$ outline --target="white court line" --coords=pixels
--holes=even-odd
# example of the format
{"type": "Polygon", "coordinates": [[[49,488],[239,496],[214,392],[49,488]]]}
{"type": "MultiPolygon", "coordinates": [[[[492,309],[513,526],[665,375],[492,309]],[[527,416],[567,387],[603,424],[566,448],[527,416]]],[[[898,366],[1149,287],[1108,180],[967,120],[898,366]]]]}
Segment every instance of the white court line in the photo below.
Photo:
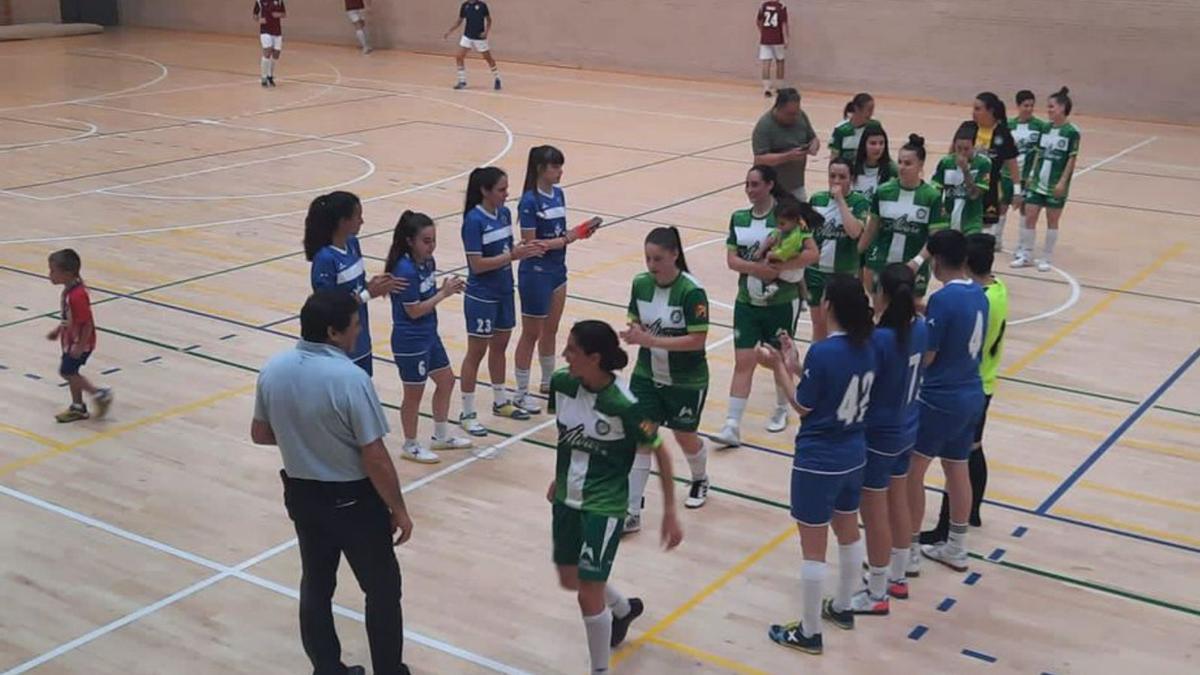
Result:
{"type": "MultiPolygon", "coordinates": [[[[118,52],[106,52],[114,55],[130,57],[156,66],[160,69],[160,73],[152,79],[141,84],[128,88],[86,97],[38,104],[32,104],[0,108],[0,112],[12,110],[25,110],[74,104],[103,99],[109,97],[141,90],[158,83],[168,76],[168,69],[164,64],[149,58],[138,55],[118,52]]],[[[107,50],[91,50],[97,52],[104,52],[107,50]]]]}
{"type": "MultiPolygon", "coordinates": [[[[84,121],[65,118],[53,118],[57,121],[68,122],[72,122],[85,125],[88,129],[79,130],[80,133],[72,136],[55,139],[25,143],[10,144],[0,146],[0,153],[10,152],[15,150],[46,146],[71,142],[92,136],[96,134],[98,130],[98,126],[92,123],[84,121]]],[[[36,125],[39,121],[19,119],[19,121],[36,125]]]]}
{"type": "Polygon", "coordinates": [[[1125,155],[1143,147],[1157,140],[1158,136],[1152,136],[1146,139],[1112,155],[1092,164],[1077,172],[1073,178],[1076,178],[1113,161],[1125,155]]]}
{"type": "Polygon", "coordinates": [[[1079,301],[1081,294],[1081,288],[1079,282],[1071,275],[1065,271],[1057,267],[1051,268],[1066,280],[1070,287],[1070,293],[1068,299],[1059,306],[1051,310],[1029,317],[1008,321],[1008,325],[1019,325],[1033,322],[1049,318],[1061,313],[1072,307],[1079,301]]]}

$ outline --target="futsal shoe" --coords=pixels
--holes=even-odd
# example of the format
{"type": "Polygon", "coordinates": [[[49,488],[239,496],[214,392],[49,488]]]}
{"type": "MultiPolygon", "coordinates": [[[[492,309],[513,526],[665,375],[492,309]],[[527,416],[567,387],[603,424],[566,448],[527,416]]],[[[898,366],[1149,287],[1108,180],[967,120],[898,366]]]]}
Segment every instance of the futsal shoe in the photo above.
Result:
{"type": "Polygon", "coordinates": [[[524,421],[530,419],[530,414],[510,401],[500,404],[493,404],[492,411],[495,416],[507,418],[520,421],[524,421]]]}
{"type": "Polygon", "coordinates": [[[852,596],[850,604],[849,611],[854,615],[867,615],[884,616],[890,614],[890,607],[888,595],[878,599],[870,597],[869,591],[864,589],[852,596]]]}
{"type": "Polygon", "coordinates": [[[273,88],[276,87],[276,83],[273,77],[274,76],[268,76],[267,81],[268,85],[273,88]]]}
{"type": "Polygon", "coordinates": [[[643,601],[639,598],[629,598],[630,611],[625,616],[619,618],[613,615],[610,646],[615,648],[625,640],[630,624],[642,614],[644,610],[644,606],[643,601]]]}
{"type": "Polygon", "coordinates": [[[850,609],[843,610],[839,611],[834,608],[832,598],[825,598],[822,603],[822,618],[829,621],[839,628],[846,630],[852,630],[854,627],[854,612],[850,609]]]}
{"type": "Polygon", "coordinates": [[[401,458],[411,461],[424,464],[434,464],[440,462],[440,457],[435,453],[425,448],[418,443],[406,443],[401,447],[401,458]]]}
{"type": "Polygon", "coordinates": [[[1039,272],[1047,272],[1051,271],[1052,267],[1051,262],[1045,259],[1040,260],[1036,261],[1036,267],[1039,272]]]}
{"type": "Polygon", "coordinates": [[[797,621],[783,625],[775,624],[770,626],[768,635],[772,641],[786,647],[814,655],[819,655],[823,653],[822,636],[819,632],[811,636],[805,636],[801,628],[801,622],[797,621]]]}
{"type": "Polygon", "coordinates": [[[706,503],[710,484],[708,477],[701,480],[693,480],[691,483],[688,496],[685,501],[685,507],[691,509],[696,509],[702,507],[706,503]]]}
{"type": "Polygon", "coordinates": [[[261,79],[261,86],[262,88],[266,88],[269,86],[267,78],[266,79],[265,77],[261,79]]]}
{"type": "Polygon", "coordinates": [[[633,534],[641,530],[641,513],[627,513],[624,522],[622,533],[622,535],[626,535],[633,534]]]}
{"type": "Polygon", "coordinates": [[[88,419],[90,415],[86,407],[81,404],[72,404],[68,409],[56,415],[55,420],[60,423],[68,423],[88,419]]]}
{"type": "Polygon", "coordinates": [[[710,437],[718,443],[717,450],[727,449],[740,446],[740,430],[738,425],[731,422],[727,421],[720,431],[720,432],[710,437]]]}
{"type": "Polygon", "coordinates": [[[96,394],[93,398],[93,402],[96,407],[96,418],[100,419],[106,416],[114,398],[111,388],[102,388],[97,390],[96,394]]]}
{"type": "Polygon", "coordinates": [[[765,427],[766,431],[773,433],[779,433],[786,430],[789,422],[787,407],[779,406],[774,411],[770,417],[765,427]]]}
{"type": "Polygon", "coordinates": [[[461,90],[467,88],[467,83],[464,81],[458,81],[453,87],[454,90],[461,90]]]}
{"type": "Polygon", "coordinates": [[[464,450],[473,447],[473,443],[469,439],[451,436],[444,439],[439,439],[435,437],[431,438],[431,444],[430,446],[432,450],[464,450]]]}
{"type": "Polygon", "coordinates": [[[499,91],[502,89],[502,84],[500,78],[496,77],[494,81],[494,90],[499,91]]]}
{"type": "Polygon", "coordinates": [[[1018,252],[1010,264],[1010,268],[1017,269],[1031,266],[1031,262],[1028,256],[1022,252],[1018,252]]]}
{"type": "MultiPolygon", "coordinates": [[[[907,600],[909,597],[909,592],[907,580],[900,580],[898,581],[889,579],[887,593],[888,597],[901,600],[907,600]]],[[[869,574],[864,574],[862,580],[864,585],[869,584],[869,574]]]]}
{"type": "Polygon", "coordinates": [[[923,556],[948,567],[957,572],[966,572],[968,568],[968,556],[966,551],[956,546],[952,546],[949,542],[938,544],[921,546],[921,552],[923,556]]]}
{"type": "Polygon", "coordinates": [[[528,393],[523,393],[512,402],[516,407],[524,411],[530,415],[536,415],[541,414],[542,410],[536,399],[528,393]]]}
{"type": "Polygon", "coordinates": [[[473,436],[479,437],[488,436],[488,431],[478,420],[476,413],[462,413],[459,418],[459,423],[463,430],[473,436]]]}

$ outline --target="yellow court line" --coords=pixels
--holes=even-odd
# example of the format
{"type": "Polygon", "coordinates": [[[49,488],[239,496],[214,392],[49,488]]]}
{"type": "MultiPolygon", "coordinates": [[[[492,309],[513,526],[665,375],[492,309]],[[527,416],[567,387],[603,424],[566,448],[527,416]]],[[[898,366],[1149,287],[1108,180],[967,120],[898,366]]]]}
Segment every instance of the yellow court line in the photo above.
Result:
{"type": "Polygon", "coordinates": [[[1181,543],[1195,547],[1200,547],[1200,538],[1150,528],[1093,513],[1055,506],[1051,509],[1050,514],[1069,517],[1079,520],[1105,525],[1117,529],[1138,533],[1152,537],[1181,543]]]}
{"type": "Polygon", "coordinates": [[[656,637],[645,640],[650,643],[694,658],[698,660],[708,662],[741,675],[770,675],[767,672],[709,652],[704,651],[689,645],[675,642],[656,637]]]}
{"type": "Polygon", "coordinates": [[[656,638],[668,628],[706,599],[722,588],[730,581],[740,575],[787,540],[795,536],[796,527],[790,524],[787,529],[730,568],[717,579],[706,586],[684,603],[670,613],[640,636],[615,653],[611,659],[614,667],[626,659],[648,642],[656,638]]]}
{"type": "Polygon", "coordinates": [[[1005,370],[1004,375],[1012,376],[1022,371],[1086,322],[1105,310],[1119,298],[1124,291],[1132,290],[1171,259],[1178,256],[1187,248],[1181,241],[1173,246],[1115,290],[1109,292],[1095,305],[1055,332],[1039,345],[1012,364],[1005,370]]]}
{"type": "Polygon", "coordinates": [[[62,444],[58,441],[25,429],[0,422],[0,431],[32,440],[41,445],[49,447],[56,447],[62,444]]]}
{"type": "MultiPolygon", "coordinates": [[[[1078,484],[1081,488],[1182,511],[1200,513],[1200,504],[1193,502],[1171,499],[1107,485],[1088,480],[1081,480],[1078,484]]],[[[1065,478],[1053,472],[989,460],[988,465],[990,469],[995,469],[1005,473],[1012,473],[1048,482],[1059,483],[1065,478]]]]}
{"type": "MultiPolygon", "coordinates": [[[[42,441],[49,449],[0,466],[0,477],[40,463],[53,457],[105,440],[110,439],[129,431],[206,407],[223,400],[235,397],[254,390],[255,384],[250,384],[220,392],[190,403],[182,404],[131,422],[117,425],[98,433],[70,443],[63,443],[42,437],[42,441]]],[[[31,438],[37,434],[21,434],[31,438]]]]}
{"type": "MultiPolygon", "coordinates": [[[[988,412],[989,418],[1013,422],[1029,427],[1042,429],[1099,441],[1103,441],[1108,437],[1106,433],[1080,427],[1049,422],[1026,416],[1000,412],[988,412]]],[[[1200,452],[1193,451],[1186,448],[1167,444],[1131,438],[1121,438],[1115,445],[1140,449],[1165,455],[1196,461],[1200,461],[1200,452]]]]}
{"type": "MultiPolygon", "coordinates": [[[[1111,410],[1098,406],[1062,400],[1052,397],[1019,391],[1008,383],[999,383],[1005,392],[1003,400],[1017,399],[1031,401],[1112,418],[1123,420],[1129,415],[1125,412],[1111,410]]],[[[1139,424],[1192,433],[1200,434],[1200,424],[1178,422],[1144,417],[1139,420],[1139,424]]]]}

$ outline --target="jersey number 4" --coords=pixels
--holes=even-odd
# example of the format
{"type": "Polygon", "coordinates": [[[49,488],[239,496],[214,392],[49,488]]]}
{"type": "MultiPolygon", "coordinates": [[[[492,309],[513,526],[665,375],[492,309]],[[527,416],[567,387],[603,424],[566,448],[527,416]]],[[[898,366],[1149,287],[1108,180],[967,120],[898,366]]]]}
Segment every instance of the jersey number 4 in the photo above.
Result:
{"type": "Polygon", "coordinates": [[[977,312],[973,329],[968,346],[969,352],[972,358],[976,360],[980,359],[984,336],[983,316],[982,312],[977,312]]]}
{"type": "Polygon", "coordinates": [[[836,413],[837,418],[846,426],[864,421],[869,406],[870,394],[875,377],[874,371],[869,371],[861,376],[853,375],[836,413]]]}
{"type": "Polygon", "coordinates": [[[766,27],[774,28],[779,26],[779,16],[777,12],[769,10],[764,12],[763,17],[763,26],[766,27]]]}

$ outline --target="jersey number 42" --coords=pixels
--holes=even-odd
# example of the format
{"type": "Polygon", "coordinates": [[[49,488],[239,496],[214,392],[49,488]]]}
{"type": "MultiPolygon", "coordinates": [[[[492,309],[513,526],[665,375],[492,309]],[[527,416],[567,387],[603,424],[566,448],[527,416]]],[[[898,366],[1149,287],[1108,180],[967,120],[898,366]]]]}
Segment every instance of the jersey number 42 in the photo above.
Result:
{"type": "Polygon", "coordinates": [[[871,391],[876,374],[872,371],[868,371],[861,376],[855,375],[850,379],[847,389],[837,410],[836,417],[846,426],[864,421],[868,409],[871,391]]]}

